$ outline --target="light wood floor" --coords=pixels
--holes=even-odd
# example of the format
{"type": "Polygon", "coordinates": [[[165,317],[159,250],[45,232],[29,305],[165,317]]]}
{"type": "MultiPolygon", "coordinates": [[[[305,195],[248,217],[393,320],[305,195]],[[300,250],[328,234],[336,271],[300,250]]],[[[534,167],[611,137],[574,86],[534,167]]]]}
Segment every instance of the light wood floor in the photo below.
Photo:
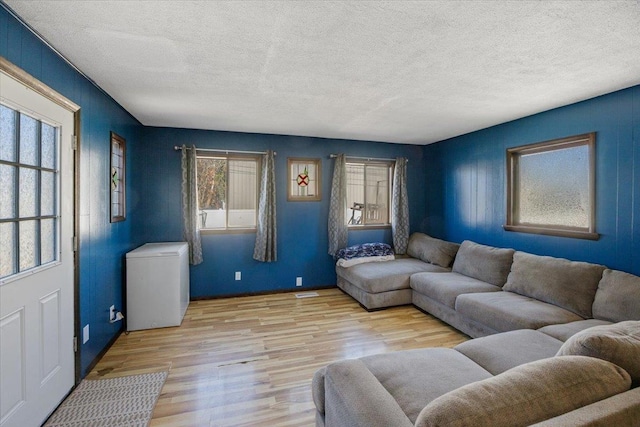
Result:
{"type": "Polygon", "coordinates": [[[154,411],[150,426],[314,426],[315,411],[311,395],[311,379],[317,369],[333,361],[398,350],[428,347],[451,347],[469,338],[442,322],[409,305],[368,313],[352,299],[337,289],[318,290],[319,297],[297,299],[293,293],[198,301],[192,302],[180,327],[131,332],[128,336],[123,333],[87,377],[92,379],[168,370],[169,375],[154,411]]]}

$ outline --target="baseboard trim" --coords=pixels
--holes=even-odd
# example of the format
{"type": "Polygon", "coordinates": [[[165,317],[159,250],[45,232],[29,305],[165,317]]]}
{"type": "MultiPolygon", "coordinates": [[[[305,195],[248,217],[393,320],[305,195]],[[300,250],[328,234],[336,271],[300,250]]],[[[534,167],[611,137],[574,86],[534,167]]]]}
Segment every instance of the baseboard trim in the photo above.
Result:
{"type": "Polygon", "coordinates": [[[254,292],[241,293],[210,296],[191,297],[191,301],[210,300],[228,298],[236,297],[255,296],[269,295],[273,294],[290,293],[298,293],[302,292],[336,288],[336,285],[323,285],[325,286],[309,287],[290,289],[274,290],[254,292]]]}
{"type": "Polygon", "coordinates": [[[91,362],[82,376],[84,379],[93,369],[106,353],[113,345],[123,332],[125,328],[121,328],[99,353],[96,356],[91,362]]]}

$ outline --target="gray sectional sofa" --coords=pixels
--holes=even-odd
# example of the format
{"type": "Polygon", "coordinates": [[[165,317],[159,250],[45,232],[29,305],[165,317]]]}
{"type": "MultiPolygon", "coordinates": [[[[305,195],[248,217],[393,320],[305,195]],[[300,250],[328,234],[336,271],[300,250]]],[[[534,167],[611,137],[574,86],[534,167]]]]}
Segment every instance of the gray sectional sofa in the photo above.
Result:
{"type": "Polygon", "coordinates": [[[408,257],[400,257],[390,261],[360,264],[349,267],[336,266],[337,286],[355,299],[367,310],[371,310],[412,303],[412,291],[410,287],[410,277],[414,274],[422,272],[451,272],[451,265],[460,245],[432,238],[422,233],[415,233],[410,236],[407,252],[408,257]]]}
{"type": "Polygon", "coordinates": [[[319,370],[313,379],[313,393],[317,411],[317,426],[495,426],[528,425],[540,422],[545,426],[577,425],[584,426],[640,426],[640,315],[640,277],[593,264],[530,254],[509,249],[491,247],[468,241],[458,245],[417,233],[410,238],[409,258],[380,263],[359,264],[357,270],[338,269],[338,286],[369,309],[411,303],[475,338],[452,349],[426,349],[377,355],[337,362],[319,370]]]}
{"type": "Polygon", "coordinates": [[[316,372],[312,385],[317,427],[433,427],[437,426],[508,427],[535,425],[541,427],[577,426],[636,427],[640,425],[640,365],[640,321],[631,321],[591,328],[577,334],[565,342],[536,330],[517,330],[471,340],[452,348],[431,348],[388,353],[335,362],[316,372]]]}

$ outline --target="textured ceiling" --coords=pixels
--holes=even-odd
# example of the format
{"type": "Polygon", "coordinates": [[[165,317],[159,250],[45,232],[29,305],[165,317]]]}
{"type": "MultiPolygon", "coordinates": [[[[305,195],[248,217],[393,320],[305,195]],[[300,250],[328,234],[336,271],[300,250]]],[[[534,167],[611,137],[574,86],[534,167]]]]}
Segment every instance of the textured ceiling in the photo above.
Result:
{"type": "Polygon", "coordinates": [[[297,135],[420,144],[426,144],[624,88],[640,84],[640,1],[173,1],[36,1],[5,0],[6,4],[45,39],[145,125],[297,135]]]}

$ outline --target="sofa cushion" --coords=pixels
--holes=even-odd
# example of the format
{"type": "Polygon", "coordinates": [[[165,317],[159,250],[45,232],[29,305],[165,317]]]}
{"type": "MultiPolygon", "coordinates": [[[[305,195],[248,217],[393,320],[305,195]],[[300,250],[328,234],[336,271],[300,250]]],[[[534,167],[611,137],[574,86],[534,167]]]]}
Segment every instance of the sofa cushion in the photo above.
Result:
{"type": "Polygon", "coordinates": [[[560,307],[510,292],[497,292],[463,294],[457,297],[455,307],[456,311],[462,316],[484,325],[498,332],[503,332],[520,329],[538,329],[546,325],[573,322],[583,318],[560,307]]]}
{"type": "Polygon", "coordinates": [[[522,329],[470,340],[456,346],[454,350],[459,351],[495,376],[517,366],[534,361],[555,356],[563,342],[537,331],[522,329]]]}
{"type": "Polygon", "coordinates": [[[432,273],[426,272],[413,274],[410,279],[410,285],[413,290],[441,303],[453,309],[458,295],[466,293],[487,292],[492,292],[501,291],[500,287],[457,273],[452,272],[444,273],[432,273]]]}
{"type": "Polygon", "coordinates": [[[630,386],[630,378],[624,370],[614,364],[594,358],[575,356],[549,358],[519,366],[492,378],[461,387],[434,400],[422,410],[416,422],[416,427],[439,426],[486,426],[499,427],[524,426],[551,418],[626,391],[630,386]]]}
{"type": "Polygon", "coordinates": [[[607,321],[594,319],[587,319],[563,324],[549,325],[539,329],[538,331],[564,342],[577,333],[594,326],[610,325],[612,323],[607,321]]]}
{"type": "Polygon", "coordinates": [[[558,351],[557,356],[576,355],[588,356],[609,361],[625,369],[636,383],[640,382],[640,321],[624,321],[616,324],[592,327],[576,334],[567,340],[558,351]]]}
{"type": "Polygon", "coordinates": [[[511,249],[490,247],[466,240],[461,243],[452,268],[452,271],[498,286],[503,286],[509,273],[512,261],[513,255],[515,251],[511,249]]]}
{"type": "Polygon", "coordinates": [[[401,289],[409,289],[409,279],[412,274],[425,271],[442,272],[446,272],[450,270],[436,265],[426,263],[414,258],[399,258],[394,260],[378,263],[371,263],[355,265],[347,268],[336,266],[336,273],[348,281],[355,286],[370,293],[375,293],[384,292],[401,289]]]}
{"type": "MultiPolygon", "coordinates": [[[[490,378],[491,374],[469,359],[455,350],[442,348],[423,349],[395,352],[364,357],[360,359],[388,392],[392,395],[409,419],[414,422],[423,407],[436,398],[461,386],[474,382],[490,378]]],[[[363,394],[368,391],[363,389],[363,394]]]]}
{"type": "Polygon", "coordinates": [[[599,282],[593,305],[593,317],[598,319],[607,320],[614,322],[619,322],[627,320],[640,320],[640,277],[623,272],[608,269],[604,271],[602,278],[599,282]]]}
{"type": "Polygon", "coordinates": [[[413,233],[410,237],[407,249],[407,254],[412,257],[419,259],[425,262],[437,265],[443,267],[450,267],[460,245],[455,243],[434,238],[422,233],[413,233]]]}
{"type": "Polygon", "coordinates": [[[605,268],[604,266],[582,262],[571,261],[564,259],[545,256],[539,256],[522,252],[516,252],[504,290],[516,293],[550,303],[566,309],[586,318],[592,318],[592,305],[594,301],[596,290],[605,268]]]}

